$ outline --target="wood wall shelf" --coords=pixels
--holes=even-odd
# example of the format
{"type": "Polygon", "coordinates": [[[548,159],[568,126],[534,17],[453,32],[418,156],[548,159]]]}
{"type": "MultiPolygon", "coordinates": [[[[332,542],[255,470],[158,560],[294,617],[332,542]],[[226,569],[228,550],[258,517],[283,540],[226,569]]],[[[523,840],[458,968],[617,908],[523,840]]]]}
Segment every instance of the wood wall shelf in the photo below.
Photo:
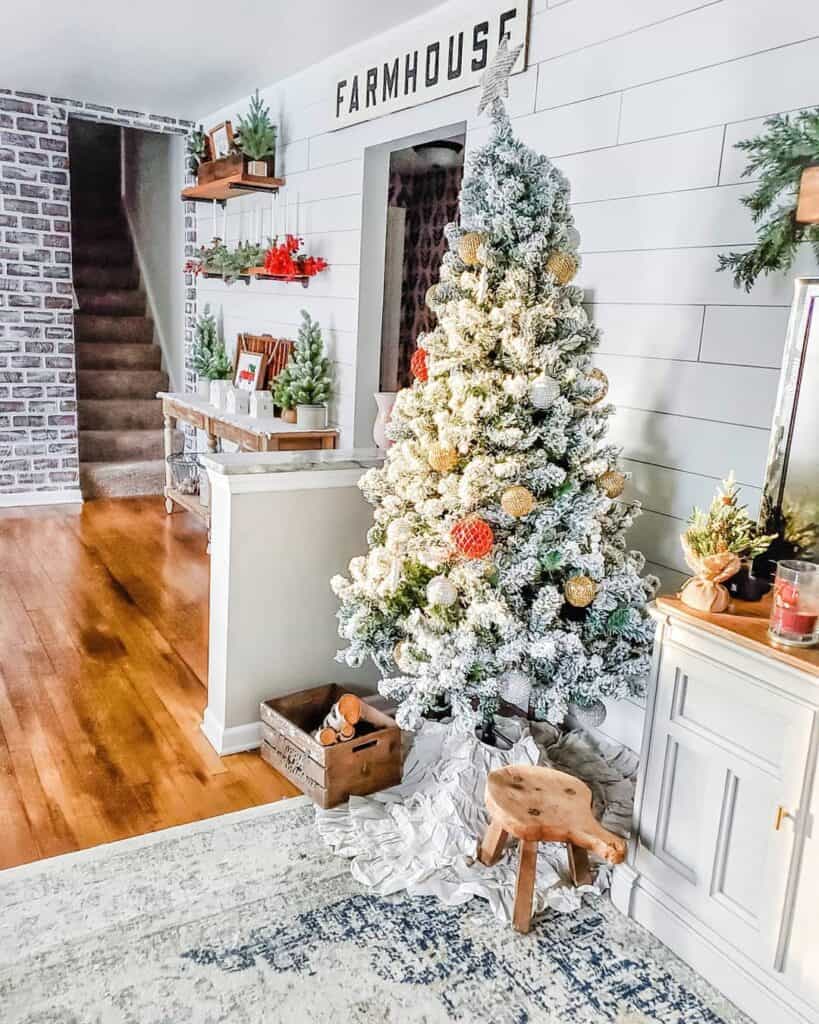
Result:
{"type": "Polygon", "coordinates": [[[275,193],[285,184],[285,180],[281,178],[272,178],[248,175],[241,172],[230,176],[222,178],[203,184],[187,187],[181,191],[181,200],[188,202],[215,202],[222,205],[230,199],[256,192],[275,193]]]}
{"type": "MultiPolygon", "coordinates": [[[[309,287],[310,275],[298,275],[294,277],[287,277],[279,275],[274,275],[266,274],[262,268],[252,268],[247,272],[239,275],[239,279],[243,281],[248,286],[253,279],[276,281],[288,283],[293,283],[298,282],[305,288],[309,287]]],[[[199,276],[210,279],[222,279],[222,274],[207,272],[202,272],[199,276]]]]}

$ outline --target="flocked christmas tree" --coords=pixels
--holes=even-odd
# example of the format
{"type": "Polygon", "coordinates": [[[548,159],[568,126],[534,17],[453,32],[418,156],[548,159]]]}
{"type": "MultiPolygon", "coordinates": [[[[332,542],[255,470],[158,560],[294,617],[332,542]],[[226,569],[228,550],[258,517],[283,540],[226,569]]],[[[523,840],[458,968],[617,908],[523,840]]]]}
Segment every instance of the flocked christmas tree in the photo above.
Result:
{"type": "Polygon", "coordinates": [[[274,402],[284,408],[292,408],[296,405],[323,405],[329,400],[332,390],[332,379],[329,359],[325,356],[320,326],[306,311],[301,310],[303,321],[299,328],[297,339],[289,362],[273,383],[274,402]]]}
{"type": "Polygon", "coordinates": [[[471,158],[461,194],[462,226],[449,225],[439,283],[431,287],[426,300],[437,316],[436,329],[420,337],[412,362],[415,382],[397,396],[389,429],[393,442],[383,467],[366,472],[360,487],[375,508],[368,554],[352,559],[349,578],[335,577],[332,585],[340,600],[340,632],[350,645],[339,657],[355,667],[371,656],[381,673],[380,692],[399,700],[398,722],[416,729],[426,714],[445,703],[465,725],[490,722],[502,699],[527,707],[533,717],[560,723],[570,707],[590,721],[605,713],[600,698],[640,693],[649,667],[653,630],[645,605],[658,584],[654,577],[641,578],[644,556],[626,549],[625,535],[638,507],[617,501],[626,479],[617,466],[619,450],[604,440],[611,406],[603,404],[609,384],[592,359],[600,335],[583,310],[583,290],[570,284],[579,263],[567,180],[551,163],[516,140],[497,90],[489,102],[493,123],[492,139],[471,158]]]}

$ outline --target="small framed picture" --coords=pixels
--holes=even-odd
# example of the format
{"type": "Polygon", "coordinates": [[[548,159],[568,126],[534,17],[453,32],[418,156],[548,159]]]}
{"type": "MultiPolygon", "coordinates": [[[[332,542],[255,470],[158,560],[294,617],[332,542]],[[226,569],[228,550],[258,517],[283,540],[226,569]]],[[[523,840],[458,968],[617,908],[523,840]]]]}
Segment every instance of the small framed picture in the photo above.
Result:
{"type": "Polygon", "coordinates": [[[243,391],[252,392],[263,389],[264,375],[267,359],[266,353],[253,352],[243,349],[238,353],[234,381],[234,386],[243,391]]]}
{"type": "Polygon", "coordinates": [[[232,125],[230,121],[225,121],[208,132],[210,142],[211,158],[215,160],[229,155],[232,151],[234,143],[234,139],[232,125]]]}

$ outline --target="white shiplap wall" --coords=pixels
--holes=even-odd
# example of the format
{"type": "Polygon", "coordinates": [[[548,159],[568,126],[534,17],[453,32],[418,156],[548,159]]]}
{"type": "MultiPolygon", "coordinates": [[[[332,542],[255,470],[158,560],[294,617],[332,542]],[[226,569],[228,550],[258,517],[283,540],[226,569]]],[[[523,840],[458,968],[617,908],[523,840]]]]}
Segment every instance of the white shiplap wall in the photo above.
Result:
{"type": "MultiPolygon", "coordinates": [[[[684,569],[677,535],[692,504],[708,504],[716,480],[734,467],[752,511],[758,503],[793,276],[817,271],[809,251],[802,253],[792,274],[761,281],[750,294],[734,289],[728,275],[715,273],[717,253],[752,244],[751,219],[738,201],[750,186],[740,179],[744,161],[732,144],[756,132],[767,114],[819,104],[819,21],[812,0],[537,0],[533,0],[528,70],[512,80],[509,107],[521,138],[554,159],[572,181],[574,207],[582,238],[583,265],[578,282],[586,288],[590,311],[606,333],[599,362],[611,379],[611,398],[619,407],[611,431],[624,450],[633,479],[629,489],[646,507],[631,536],[670,588],[676,586],[684,569]]],[[[469,149],[487,138],[486,120],[475,118],[476,92],[467,92],[338,132],[330,132],[335,72],[354,65],[376,45],[370,41],[264,91],[281,126],[280,170],[286,177],[293,230],[296,194],[308,251],[328,258],[332,268],[314,280],[308,291],[268,281],[225,288],[220,282],[199,282],[200,299],[222,307],[227,338],[244,329],[294,335],[303,305],[321,321],[338,376],[333,415],[343,429],[342,444],[352,444],[356,370],[359,281],[364,152],[368,147],[465,120],[469,149]]],[[[232,241],[249,232],[252,212],[262,208],[269,232],[270,200],[247,196],[228,205],[227,235],[232,241]]],[[[245,109],[245,98],[203,118],[208,126],[245,109]]],[[[199,239],[212,235],[211,213],[199,208],[199,239]]],[[[419,34],[440,15],[440,9],[420,20],[419,34]]]]}

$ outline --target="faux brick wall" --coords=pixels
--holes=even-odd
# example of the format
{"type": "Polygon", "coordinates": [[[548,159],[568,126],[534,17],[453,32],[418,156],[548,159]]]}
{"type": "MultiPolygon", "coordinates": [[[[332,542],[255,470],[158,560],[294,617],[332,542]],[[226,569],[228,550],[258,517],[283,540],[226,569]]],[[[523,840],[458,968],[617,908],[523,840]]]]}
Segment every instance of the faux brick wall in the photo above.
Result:
{"type": "MultiPolygon", "coordinates": [[[[44,492],[77,492],[79,485],[77,408],[73,314],[68,124],[71,117],[151,131],[187,134],[193,126],[189,121],[30,93],[0,89],[0,495],[16,495],[29,503],[36,492],[43,492],[43,500],[54,500],[44,492]]],[[[187,388],[193,385],[190,357],[197,296],[191,282],[186,292],[185,357],[187,388]]],[[[188,204],[185,213],[185,257],[192,255],[197,238],[193,204],[188,204]]]]}

